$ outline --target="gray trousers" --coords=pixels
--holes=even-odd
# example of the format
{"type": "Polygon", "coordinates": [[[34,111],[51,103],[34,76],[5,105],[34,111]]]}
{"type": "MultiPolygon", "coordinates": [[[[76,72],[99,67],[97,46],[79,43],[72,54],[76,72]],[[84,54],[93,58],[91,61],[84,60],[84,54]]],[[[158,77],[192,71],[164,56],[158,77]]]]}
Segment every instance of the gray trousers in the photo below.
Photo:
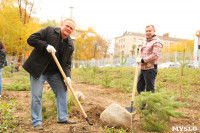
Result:
{"type": "Polygon", "coordinates": [[[146,91],[151,91],[153,94],[155,91],[154,89],[155,79],[157,75],[157,71],[159,71],[155,68],[153,69],[145,70],[141,70],[138,77],[137,90],[139,94],[144,91],[145,91],[145,87],[146,89],[146,91]]]}

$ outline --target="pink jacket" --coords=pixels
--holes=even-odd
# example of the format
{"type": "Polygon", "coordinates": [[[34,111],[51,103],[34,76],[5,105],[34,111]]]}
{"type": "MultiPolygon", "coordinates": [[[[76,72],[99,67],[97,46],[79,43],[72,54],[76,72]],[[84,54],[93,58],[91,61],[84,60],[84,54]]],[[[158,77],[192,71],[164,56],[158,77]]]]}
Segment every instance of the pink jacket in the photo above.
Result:
{"type": "Polygon", "coordinates": [[[160,39],[156,36],[152,37],[154,38],[149,39],[144,43],[143,44],[141,53],[141,57],[144,61],[146,63],[141,63],[141,68],[142,70],[146,70],[154,68],[154,65],[157,65],[159,62],[159,58],[161,54],[163,46],[160,39]]]}

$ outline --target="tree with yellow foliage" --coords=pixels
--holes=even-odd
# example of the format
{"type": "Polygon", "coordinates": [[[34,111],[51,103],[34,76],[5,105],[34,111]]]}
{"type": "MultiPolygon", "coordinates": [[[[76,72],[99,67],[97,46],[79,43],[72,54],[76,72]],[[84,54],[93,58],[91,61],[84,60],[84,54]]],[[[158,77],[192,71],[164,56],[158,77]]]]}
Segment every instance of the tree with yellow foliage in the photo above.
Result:
{"type": "Polygon", "coordinates": [[[29,35],[36,31],[40,29],[41,27],[37,19],[33,18],[32,18],[29,16],[31,15],[24,11],[28,9],[23,9],[22,5],[21,7],[20,5],[21,11],[19,11],[19,7],[15,6],[17,5],[17,1],[15,0],[1,0],[0,7],[0,39],[3,40],[4,43],[8,54],[12,54],[25,57],[29,54],[32,48],[28,46],[27,42],[26,42],[29,35]],[[26,18],[27,19],[22,19],[22,14],[26,14],[24,18],[26,18]],[[28,20],[27,18],[28,16],[28,20]]]}
{"type": "Polygon", "coordinates": [[[194,50],[194,40],[182,40],[180,41],[175,44],[175,43],[170,45],[164,46],[162,51],[164,52],[162,53],[177,52],[183,52],[185,49],[185,52],[190,52],[194,50]]]}
{"type": "Polygon", "coordinates": [[[85,60],[98,59],[105,58],[108,51],[109,46],[110,44],[109,40],[107,40],[103,38],[98,34],[95,32],[93,28],[89,27],[88,30],[82,31],[84,30],[76,30],[75,37],[76,39],[74,45],[75,43],[75,52],[74,59],[77,60],[85,60]]]}

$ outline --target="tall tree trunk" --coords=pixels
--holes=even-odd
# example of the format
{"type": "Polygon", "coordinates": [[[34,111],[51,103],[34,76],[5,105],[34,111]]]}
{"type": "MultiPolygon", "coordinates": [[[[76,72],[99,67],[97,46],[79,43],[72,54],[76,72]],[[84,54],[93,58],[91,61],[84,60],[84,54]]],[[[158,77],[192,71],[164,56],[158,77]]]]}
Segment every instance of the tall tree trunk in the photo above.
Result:
{"type": "Polygon", "coordinates": [[[26,20],[27,10],[28,0],[26,0],[25,3],[24,18],[24,24],[26,24],[26,20]]]}
{"type": "Polygon", "coordinates": [[[31,5],[29,15],[28,20],[28,24],[31,17],[33,8],[34,5],[34,0],[33,1],[33,3],[29,4],[31,5]]]}
{"type": "Polygon", "coordinates": [[[94,60],[96,56],[97,47],[97,44],[95,44],[94,49],[94,60]]]}
{"type": "Polygon", "coordinates": [[[22,18],[22,14],[21,5],[21,0],[18,0],[18,4],[20,16],[20,18],[22,18]]]}

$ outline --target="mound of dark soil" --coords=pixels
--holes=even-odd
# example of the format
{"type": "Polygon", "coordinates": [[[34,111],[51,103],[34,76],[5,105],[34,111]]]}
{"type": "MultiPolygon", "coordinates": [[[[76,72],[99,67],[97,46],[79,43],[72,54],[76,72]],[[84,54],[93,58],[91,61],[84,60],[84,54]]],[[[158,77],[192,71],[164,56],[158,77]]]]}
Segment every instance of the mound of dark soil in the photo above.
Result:
{"type": "MultiPolygon", "coordinates": [[[[87,111],[86,112],[87,115],[89,119],[92,123],[97,123],[98,122],[100,118],[100,114],[105,110],[105,108],[97,105],[91,108],[87,111]]],[[[81,118],[83,119],[83,114],[82,116],[81,111],[76,109],[73,109],[69,116],[70,118],[77,117],[78,119],[82,119],[81,118]]]]}

